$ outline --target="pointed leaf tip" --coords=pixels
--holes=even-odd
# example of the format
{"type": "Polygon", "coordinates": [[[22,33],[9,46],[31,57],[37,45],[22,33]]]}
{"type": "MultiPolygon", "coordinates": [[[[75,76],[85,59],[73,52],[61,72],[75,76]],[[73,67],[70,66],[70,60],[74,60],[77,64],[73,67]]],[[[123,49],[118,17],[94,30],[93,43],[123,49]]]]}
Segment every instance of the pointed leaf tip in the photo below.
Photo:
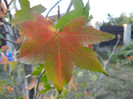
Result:
{"type": "Polygon", "coordinates": [[[103,74],[104,74],[108,77],[109,77],[109,73],[108,75],[104,70],[103,74]]]}

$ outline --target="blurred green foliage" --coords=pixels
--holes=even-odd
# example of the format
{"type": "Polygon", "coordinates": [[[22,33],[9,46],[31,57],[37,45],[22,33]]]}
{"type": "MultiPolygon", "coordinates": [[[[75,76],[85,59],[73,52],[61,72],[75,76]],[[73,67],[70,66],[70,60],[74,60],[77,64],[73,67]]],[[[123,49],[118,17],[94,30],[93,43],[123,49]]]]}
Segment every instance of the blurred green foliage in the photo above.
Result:
{"type": "MultiPolygon", "coordinates": [[[[128,61],[128,57],[132,56],[133,54],[133,40],[126,46],[124,46],[117,51],[113,56],[111,60],[111,62],[116,63],[118,62],[123,63],[127,61],[128,61]]],[[[130,65],[133,61],[133,58],[130,62],[129,60],[130,65]]]]}

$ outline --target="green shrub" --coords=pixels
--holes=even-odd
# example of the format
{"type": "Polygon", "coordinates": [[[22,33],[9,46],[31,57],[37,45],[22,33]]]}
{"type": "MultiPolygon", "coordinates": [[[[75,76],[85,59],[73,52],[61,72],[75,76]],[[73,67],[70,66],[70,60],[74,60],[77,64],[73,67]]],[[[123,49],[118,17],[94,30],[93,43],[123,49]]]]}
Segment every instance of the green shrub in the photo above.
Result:
{"type": "MultiPolygon", "coordinates": [[[[133,40],[126,46],[124,46],[114,54],[111,60],[111,62],[116,63],[118,62],[122,63],[127,61],[127,57],[129,57],[133,55],[133,40]]],[[[133,58],[130,62],[131,64],[133,62],[133,58]]]]}

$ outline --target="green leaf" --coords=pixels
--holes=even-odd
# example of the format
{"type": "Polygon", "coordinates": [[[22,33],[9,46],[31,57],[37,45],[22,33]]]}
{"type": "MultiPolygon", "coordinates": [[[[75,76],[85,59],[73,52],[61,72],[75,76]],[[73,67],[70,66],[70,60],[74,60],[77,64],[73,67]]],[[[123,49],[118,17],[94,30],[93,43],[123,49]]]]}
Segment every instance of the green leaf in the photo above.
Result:
{"type": "Polygon", "coordinates": [[[44,12],[45,8],[41,5],[40,4],[31,8],[33,9],[31,10],[36,11],[36,13],[42,14],[40,13],[44,12]]]}
{"type": "Polygon", "coordinates": [[[67,95],[67,90],[64,86],[61,94],[62,97],[66,97],[67,95]]]}
{"type": "Polygon", "coordinates": [[[22,9],[26,9],[30,7],[30,4],[28,0],[19,0],[20,2],[21,7],[22,9]]]}
{"type": "Polygon", "coordinates": [[[49,84],[47,77],[45,71],[41,78],[41,80],[44,86],[48,84],[49,84]]]}
{"type": "Polygon", "coordinates": [[[84,8],[84,14],[86,17],[86,21],[89,15],[89,11],[90,7],[89,8],[89,3],[87,2],[86,6],[84,8]]]}
{"type": "Polygon", "coordinates": [[[28,20],[33,20],[34,18],[34,14],[36,13],[40,14],[46,10],[46,8],[45,8],[41,5],[33,6],[35,7],[30,8],[30,5],[28,0],[20,0],[20,2],[22,9],[16,12],[14,16],[15,16],[14,23],[16,24],[20,24],[20,23],[25,21],[28,20]]]}
{"type": "Polygon", "coordinates": [[[84,7],[83,1],[81,0],[73,0],[73,5],[75,9],[82,8],[84,7]]]}
{"type": "MultiPolygon", "coordinates": [[[[75,19],[82,16],[86,16],[86,20],[87,20],[89,13],[89,7],[90,9],[88,2],[85,7],[77,7],[73,10],[72,11],[67,13],[63,16],[62,16],[55,26],[57,30],[60,29],[68,23],[74,19],[75,19]]],[[[77,2],[76,1],[81,2],[81,0],[76,0],[74,1],[77,2]]],[[[74,4],[75,6],[79,4],[77,3],[75,3],[74,4]]],[[[82,3],[81,5],[83,6],[82,3]]]]}
{"type": "Polygon", "coordinates": [[[31,75],[35,75],[36,76],[40,75],[40,74],[44,68],[43,64],[39,64],[39,66],[34,67],[34,69],[32,73],[31,74],[31,75]]]}
{"type": "Polygon", "coordinates": [[[64,26],[72,20],[77,18],[83,15],[83,9],[81,8],[77,8],[79,9],[72,10],[72,11],[67,13],[63,16],[62,16],[55,26],[57,30],[62,28],[62,26],[64,26]]]}
{"type": "Polygon", "coordinates": [[[45,87],[45,89],[39,92],[38,93],[38,94],[42,94],[52,89],[50,88],[52,87],[45,87]]]}
{"type": "Polygon", "coordinates": [[[10,63],[9,61],[10,71],[10,76],[11,74],[15,69],[18,65],[18,62],[16,61],[11,61],[10,63]]]}

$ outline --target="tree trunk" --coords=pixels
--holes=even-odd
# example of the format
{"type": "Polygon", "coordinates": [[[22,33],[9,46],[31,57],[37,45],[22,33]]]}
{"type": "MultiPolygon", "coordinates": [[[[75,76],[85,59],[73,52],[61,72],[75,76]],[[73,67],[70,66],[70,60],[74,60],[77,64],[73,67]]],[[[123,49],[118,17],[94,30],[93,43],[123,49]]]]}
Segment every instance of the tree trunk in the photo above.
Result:
{"type": "MultiPolygon", "coordinates": [[[[6,31],[10,32],[8,33],[10,34],[6,35],[6,39],[7,38],[12,41],[15,42],[18,37],[19,33],[18,35],[17,29],[16,31],[13,27],[6,25],[5,26],[6,31]]],[[[25,76],[26,76],[32,73],[32,65],[28,65],[24,64],[23,63],[24,69],[25,76]]],[[[34,95],[34,88],[30,90],[26,90],[26,95],[27,99],[33,99],[34,95]]],[[[12,43],[7,42],[7,46],[9,47],[11,51],[14,51],[14,48],[18,50],[18,47],[13,45],[12,43]]],[[[29,80],[33,77],[31,76],[25,79],[25,87],[29,85],[31,81],[29,80]]],[[[4,0],[4,2],[6,6],[7,9],[9,9],[9,5],[7,1],[8,0],[4,0]]],[[[11,21],[12,16],[9,10],[8,12],[8,16],[10,21],[11,21]]],[[[21,7],[21,4],[20,5],[21,7]]]]}
{"type": "MultiPolygon", "coordinates": [[[[24,70],[25,76],[26,76],[32,73],[32,65],[23,64],[24,68],[24,70]]],[[[26,90],[26,93],[27,99],[33,99],[34,97],[34,88],[30,89],[32,90],[26,90]]],[[[25,81],[25,87],[26,87],[31,83],[31,79],[34,77],[30,76],[26,78],[25,81]]]]}

